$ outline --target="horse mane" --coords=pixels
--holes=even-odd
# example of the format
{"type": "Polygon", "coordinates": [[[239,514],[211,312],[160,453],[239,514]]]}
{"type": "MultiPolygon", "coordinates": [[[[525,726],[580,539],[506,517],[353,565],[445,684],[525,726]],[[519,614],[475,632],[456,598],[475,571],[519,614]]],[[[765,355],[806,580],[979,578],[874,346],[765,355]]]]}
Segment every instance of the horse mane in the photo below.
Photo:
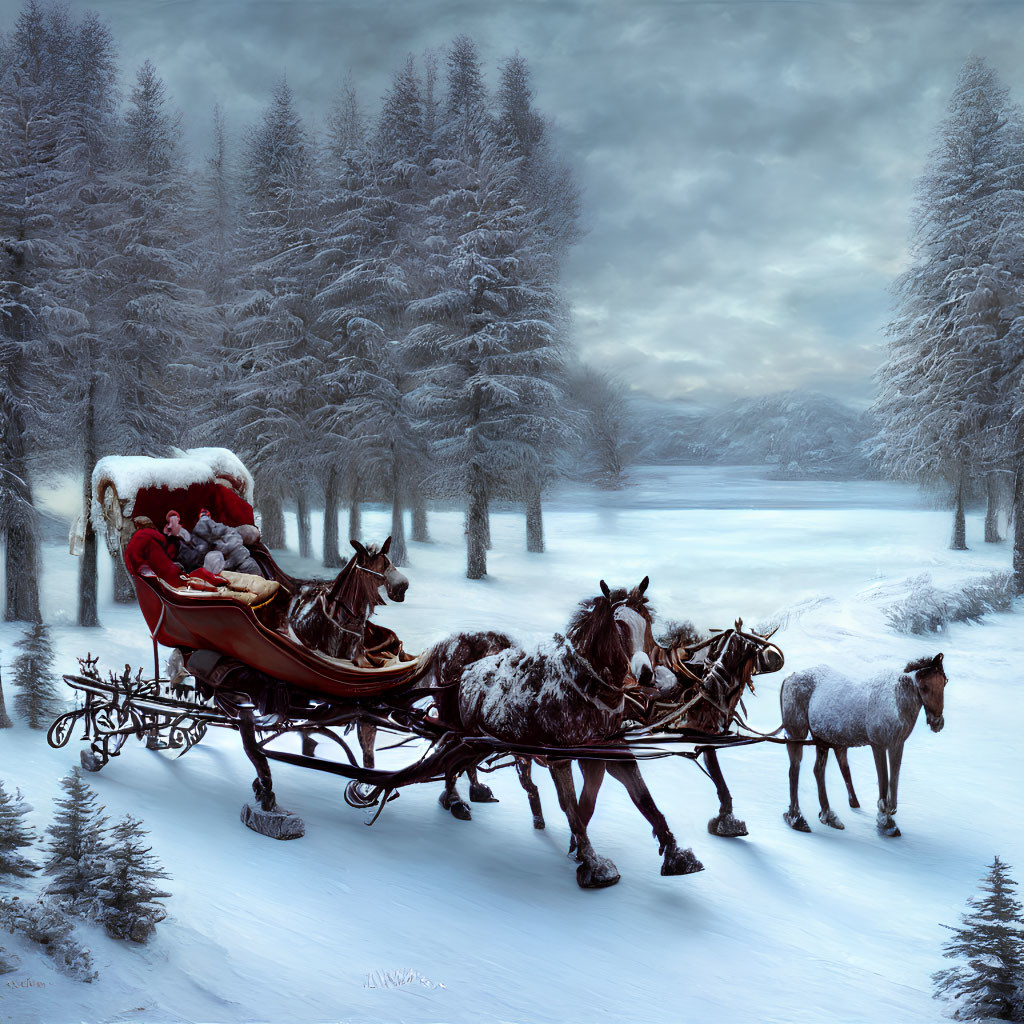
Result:
{"type": "Polygon", "coordinates": [[[707,638],[690,620],[680,621],[670,620],[665,625],[662,631],[657,638],[658,645],[671,650],[676,647],[689,647],[707,638]]]}
{"type": "Polygon", "coordinates": [[[573,647],[592,667],[601,676],[626,674],[629,667],[629,656],[614,616],[614,607],[612,601],[602,595],[581,601],[568,626],[565,637],[573,647]]]}
{"type": "Polygon", "coordinates": [[[934,665],[935,661],[934,656],[924,656],[908,663],[904,669],[904,673],[911,673],[934,665]]]}

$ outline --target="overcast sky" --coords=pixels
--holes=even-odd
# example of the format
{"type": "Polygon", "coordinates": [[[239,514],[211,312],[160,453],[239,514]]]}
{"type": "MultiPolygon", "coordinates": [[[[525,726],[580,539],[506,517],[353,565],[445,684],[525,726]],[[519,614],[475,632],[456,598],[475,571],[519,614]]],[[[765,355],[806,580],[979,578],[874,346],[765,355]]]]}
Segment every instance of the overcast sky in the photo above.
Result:
{"type": "MultiPolygon", "coordinates": [[[[584,189],[586,235],[572,256],[567,277],[578,345],[585,359],[613,370],[633,387],[660,397],[683,397],[699,402],[797,387],[815,388],[860,405],[871,399],[890,309],[889,284],[905,263],[914,178],[920,174],[960,68],[973,51],[989,59],[1020,102],[1024,100],[1024,3],[969,4],[876,2],[690,2],[686,0],[358,0],[74,0],[72,8],[96,10],[110,23],[128,77],[146,57],[154,62],[186,119],[193,148],[205,147],[212,104],[219,101],[236,133],[259,116],[277,78],[286,73],[305,115],[319,119],[349,69],[370,109],[407,53],[443,46],[460,31],[477,38],[492,82],[500,59],[517,49],[532,65],[538,107],[556,121],[565,153],[576,166],[584,189]]],[[[0,0],[0,28],[11,27],[21,3],[0,0]]]]}

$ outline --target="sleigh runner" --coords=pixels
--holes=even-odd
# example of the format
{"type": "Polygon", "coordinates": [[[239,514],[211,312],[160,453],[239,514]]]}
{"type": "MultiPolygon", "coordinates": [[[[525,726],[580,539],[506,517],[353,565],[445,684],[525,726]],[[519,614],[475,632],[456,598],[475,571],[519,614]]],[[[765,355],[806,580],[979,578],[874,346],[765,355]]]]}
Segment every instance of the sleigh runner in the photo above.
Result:
{"type": "Polygon", "coordinates": [[[130,670],[103,678],[91,656],[83,660],[81,673],[64,676],[82,704],[53,723],[48,738],[52,746],[65,746],[81,723],[90,746],[81,756],[85,768],[99,771],[134,736],[153,748],[188,752],[212,727],[235,730],[258,773],[253,785],[257,805],[243,807],[243,820],[252,828],[281,839],[301,835],[304,825],[276,805],[269,767],[270,760],[327,772],[349,780],[344,799],[356,807],[383,806],[408,784],[444,779],[449,794],[459,773],[494,770],[507,765],[587,763],[628,766],[645,759],[677,756],[712,759],[717,748],[759,742],[763,736],[725,731],[732,715],[702,730],[688,726],[683,714],[701,699],[702,677],[716,688],[728,675],[732,708],[754,672],[781,668],[781,653],[768,639],[742,632],[739,624],[701,644],[705,657],[686,666],[680,649],[658,655],[650,637],[650,621],[629,608],[625,590],[609,607],[620,608],[614,618],[631,618],[654,658],[691,686],[666,704],[655,687],[638,685],[626,671],[617,726],[581,742],[561,735],[539,740],[466,726],[446,693],[453,693],[438,667],[438,649],[415,656],[407,654],[395,633],[369,620],[381,589],[400,602],[408,582],[387,560],[387,542],[380,550],[352,542],[357,553],[334,581],[298,581],[280,568],[260,539],[248,545],[248,552],[272,594],[245,602],[224,588],[182,577],[176,586],[130,555],[132,532],[142,520],[193,529],[204,515],[231,528],[253,527],[252,478],[232,452],[201,448],[172,459],[103,458],[93,475],[93,519],[113,552],[125,554],[138,601],[154,644],[154,675],[148,680],[130,670]],[[410,762],[393,771],[374,768],[372,736],[379,729],[394,737],[391,746],[410,748],[410,762]],[[174,649],[177,669],[171,678],[160,678],[158,644],[174,649]],[[361,765],[345,735],[357,726],[364,757],[361,765]],[[318,744],[336,756],[318,754],[318,744]]]}

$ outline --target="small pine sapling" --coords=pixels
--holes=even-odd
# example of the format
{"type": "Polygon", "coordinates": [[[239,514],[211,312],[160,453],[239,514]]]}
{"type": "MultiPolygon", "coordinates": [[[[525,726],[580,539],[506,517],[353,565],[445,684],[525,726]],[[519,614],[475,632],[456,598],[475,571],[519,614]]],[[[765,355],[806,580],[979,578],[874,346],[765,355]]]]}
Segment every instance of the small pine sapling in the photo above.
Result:
{"type": "Polygon", "coordinates": [[[112,840],[108,857],[109,873],[100,882],[99,901],[100,919],[112,937],[143,943],[149,938],[158,922],[165,918],[166,912],[160,901],[170,898],[171,894],[158,889],[152,884],[154,880],[169,877],[159,864],[150,847],[144,846],[141,838],[148,833],[140,827],[142,823],[131,815],[127,815],[112,829],[112,840]]]}
{"type": "Polygon", "coordinates": [[[1009,867],[996,856],[981,884],[982,895],[968,899],[969,912],[962,915],[961,927],[946,926],[954,935],[944,946],[944,956],[960,963],[933,974],[936,999],[946,994],[960,1000],[955,1014],[958,1019],[988,1019],[1024,1021],[1021,991],[1024,984],[1024,916],[1021,903],[1014,896],[1016,884],[1009,875],[1009,867]]]}
{"type": "Polygon", "coordinates": [[[13,662],[15,686],[17,690],[14,702],[16,712],[34,729],[48,728],[52,722],[63,710],[62,704],[57,695],[53,670],[54,657],[47,627],[40,622],[31,626],[15,646],[23,652],[13,662]]]}
{"type": "Polygon", "coordinates": [[[39,867],[17,851],[21,848],[29,847],[34,843],[36,836],[33,829],[24,822],[24,817],[30,809],[25,803],[19,789],[13,796],[5,790],[2,782],[0,782],[0,875],[12,875],[23,878],[28,877],[39,867]]]}
{"type": "Polygon", "coordinates": [[[0,927],[7,929],[11,934],[21,933],[31,941],[38,943],[53,960],[57,969],[75,979],[85,982],[92,982],[98,976],[92,965],[91,955],[88,949],[80,945],[76,940],[72,923],[59,907],[50,901],[43,898],[33,901],[23,901],[16,897],[0,897],[0,927]]]}
{"type": "Polygon", "coordinates": [[[46,850],[48,857],[42,870],[55,877],[45,889],[69,913],[92,917],[98,914],[100,880],[106,872],[109,852],[104,838],[106,818],[102,816],[103,807],[98,805],[97,795],[83,780],[76,766],[59,782],[66,795],[55,800],[56,810],[53,822],[46,830],[49,839],[46,850]]]}

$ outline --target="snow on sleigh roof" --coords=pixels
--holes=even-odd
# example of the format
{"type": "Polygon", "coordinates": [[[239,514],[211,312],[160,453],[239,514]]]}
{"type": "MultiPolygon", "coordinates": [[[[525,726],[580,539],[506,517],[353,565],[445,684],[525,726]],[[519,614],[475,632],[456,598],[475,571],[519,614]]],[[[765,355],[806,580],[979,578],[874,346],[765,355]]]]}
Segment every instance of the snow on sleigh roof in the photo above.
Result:
{"type": "Polygon", "coordinates": [[[241,461],[231,450],[220,448],[197,448],[182,452],[178,457],[158,458],[143,456],[107,456],[97,462],[92,475],[92,491],[94,502],[98,507],[102,502],[103,493],[110,484],[115,488],[119,499],[126,504],[124,511],[130,516],[139,489],[165,487],[172,489],[183,489],[197,483],[225,481],[251,505],[253,498],[253,478],[241,461]]]}

